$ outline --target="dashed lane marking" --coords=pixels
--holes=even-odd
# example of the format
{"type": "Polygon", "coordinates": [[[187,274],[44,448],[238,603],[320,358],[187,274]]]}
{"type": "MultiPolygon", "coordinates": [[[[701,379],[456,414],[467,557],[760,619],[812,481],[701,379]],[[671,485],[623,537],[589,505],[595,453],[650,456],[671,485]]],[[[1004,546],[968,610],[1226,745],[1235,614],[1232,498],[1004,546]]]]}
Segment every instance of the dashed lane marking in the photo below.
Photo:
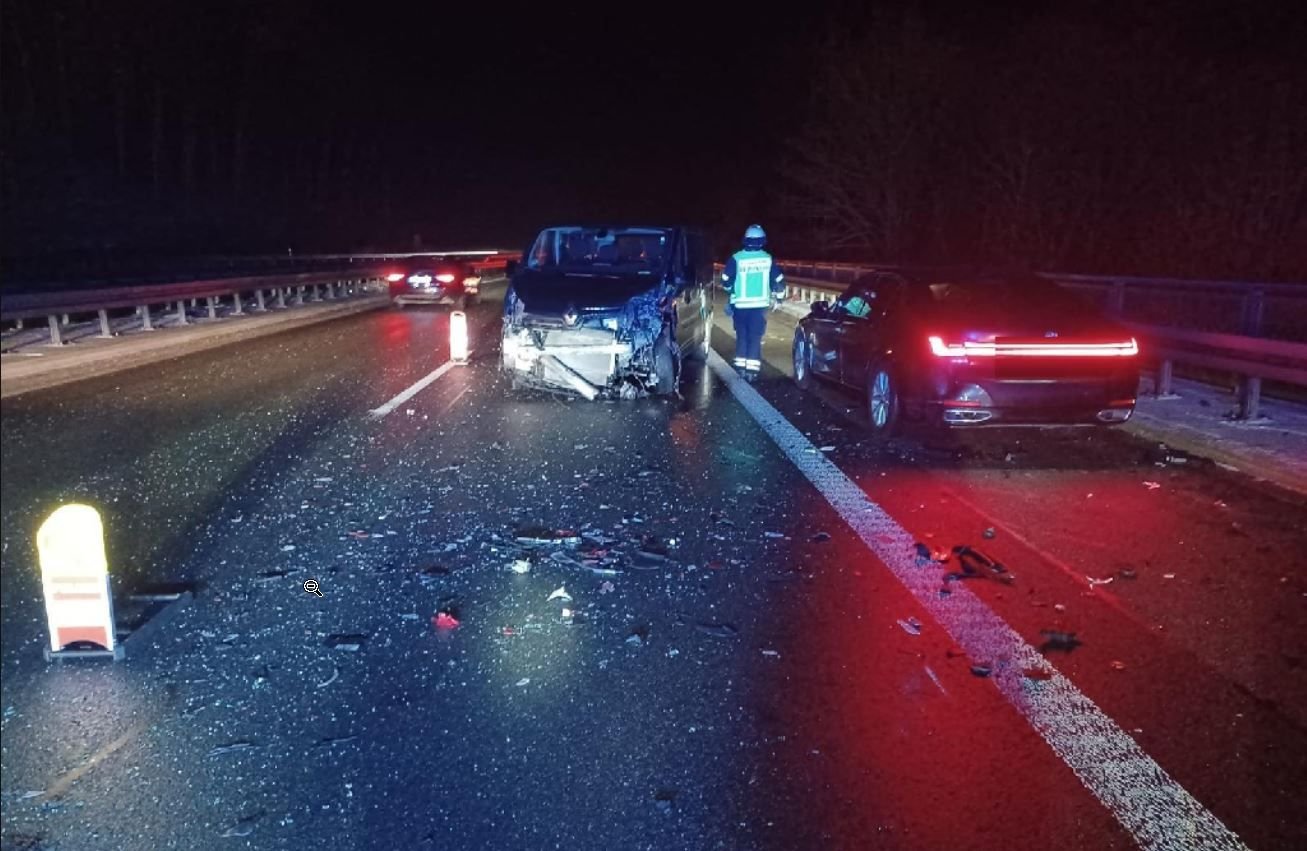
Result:
{"type": "Polygon", "coordinates": [[[411,398],[441,377],[456,365],[453,361],[447,361],[381,406],[369,412],[370,419],[377,420],[385,417],[411,398]]]}

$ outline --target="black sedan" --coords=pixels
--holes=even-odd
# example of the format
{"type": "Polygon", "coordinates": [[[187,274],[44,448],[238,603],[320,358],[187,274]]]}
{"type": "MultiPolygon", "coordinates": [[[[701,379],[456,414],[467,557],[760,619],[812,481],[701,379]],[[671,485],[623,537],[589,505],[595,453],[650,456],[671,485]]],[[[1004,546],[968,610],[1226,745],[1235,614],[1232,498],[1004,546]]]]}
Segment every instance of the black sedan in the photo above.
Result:
{"type": "Polygon", "coordinates": [[[869,273],[855,282],[832,303],[817,303],[797,327],[793,347],[794,378],[802,388],[821,378],[865,392],[870,426],[875,434],[890,435],[906,420],[944,426],[1117,424],[1127,421],[1134,411],[1138,381],[1138,344],[1127,330],[1103,317],[1094,307],[1039,276],[1017,273],[894,270],[869,273]]]}

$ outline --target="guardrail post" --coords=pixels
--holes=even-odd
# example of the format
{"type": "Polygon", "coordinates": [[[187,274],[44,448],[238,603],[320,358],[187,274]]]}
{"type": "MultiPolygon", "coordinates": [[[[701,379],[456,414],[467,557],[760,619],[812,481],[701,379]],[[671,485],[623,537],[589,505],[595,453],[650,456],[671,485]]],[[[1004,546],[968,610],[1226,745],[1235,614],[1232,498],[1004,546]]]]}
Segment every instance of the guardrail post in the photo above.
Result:
{"type": "Polygon", "coordinates": [[[285,295],[286,291],[284,287],[277,287],[277,295],[278,307],[284,309],[286,306],[285,295]]]}
{"type": "Polygon", "coordinates": [[[1168,398],[1173,396],[1172,388],[1173,382],[1173,364],[1172,360],[1168,358],[1164,358],[1159,362],[1157,378],[1156,396],[1160,398],[1168,398]]]}
{"type": "Polygon", "coordinates": [[[216,319],[216,297],[212,296],[206,297],[208,317],[210,320],[216,319]]]}
{"type": "Polygon", "coordinates": [[[313,288],[313,292],[312,301],[319,302],[323,300],[320,285],[314,283],[313,288]]]}
{"type": "Polygon", "coordinates": [[[244,313],[241,295],[239,291],[233,292],[233,305],[234,303],[233,315],[243,315],[244,313]]]}
{"type": "Polygon", "coordinates": [[[1126,295],[1125,282],[1121,281],[1113,281],[1111,290],[1109,296],[1108,309],[1108,313],[1115,317],[1119,317],[1123,315],[1126,295]]]}
{"type": "Polygon", "coordinates": [[[149,306],[148,304],[143,304],[139,306],[138,310],[142,319],[143,327],[143,331],[150,331],[154,330],[149,306]]]}
{"type": "Polygon", "coordinates": [[[54,346],[62,346],[63,343],[59,326],[59,317],[53,314],[48,316],[48,322],[50,334],[50,340],[49,345],[54,346]]]}
{"type": "Polygon", "coordinates": [[[295,286],[296,294],[295,303],[302,306],[304,303],[304,286],[295,286]]]}
{"type": "Polygon", "coordinates": [[[1238,396],[1238,419],[1245,420],[1254,420],[1260,417],[1261,378],[1256,376],[1241,376],[1239,381],[1238,396]]]}
{"type": "Polygon", "coordinates": [[[184,298],[183,300],[178,300],[176,310],[176,316],[179,325],[187,325],[188,321],[186,313],[186,306],[184,298]]]}
{"type": "Polygon", "coordinates": [[[103,338],[109,338],[113,336],[111,330],[107,313],[107,309],[98,309],[98,315],[100,327],[100,332],[99,336],[103,338]]]}
{"type": "Polygon", "coordinates": [[[262,312],[266,311],[265,298],[263,289],[261,288],[256,290],[257,311],[262,312]]]}
{"type": "Polygon", "coordinates": [[[1245,336],[1260,337],[1264,310],[1264,291],[1255,287],[1246,294],[1243,302],[1242,319],[1242,332],[1245,336]]]}
{"type": "Polygon", "coordinates": [[[70,315],[67,313],[63,313],[61,322],[65,326],[70,325],[70,315]]]}

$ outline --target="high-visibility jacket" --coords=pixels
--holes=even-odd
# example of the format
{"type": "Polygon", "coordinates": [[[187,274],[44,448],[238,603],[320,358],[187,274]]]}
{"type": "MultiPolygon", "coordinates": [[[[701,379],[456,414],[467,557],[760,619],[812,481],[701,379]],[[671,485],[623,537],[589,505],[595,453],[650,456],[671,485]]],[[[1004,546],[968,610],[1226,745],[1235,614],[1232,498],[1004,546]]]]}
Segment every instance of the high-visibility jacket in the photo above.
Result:
{"type": "Polygon", "coordinates": [[[784,290],[783,274],[768,252],[761,250],[740,250],[729,259],[723,271],[722,283],[730,296],[730,304],[737,309],[766,308],[771,306],[773,296],[784,290]]]}

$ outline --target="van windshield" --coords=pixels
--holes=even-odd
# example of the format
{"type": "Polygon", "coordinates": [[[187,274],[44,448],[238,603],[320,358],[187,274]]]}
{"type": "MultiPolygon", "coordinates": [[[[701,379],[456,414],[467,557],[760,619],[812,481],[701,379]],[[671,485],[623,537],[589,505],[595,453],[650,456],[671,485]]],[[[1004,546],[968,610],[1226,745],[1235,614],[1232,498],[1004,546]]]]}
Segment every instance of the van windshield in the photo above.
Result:
{"type": "Polygon", "coordinates": [[[662,272],[671,248],[671,231],[665,229],[567,227],[546,229],[539,234],[528,255],[527,268],[574,274],[610,275],[654,275],[662,272]]]}

